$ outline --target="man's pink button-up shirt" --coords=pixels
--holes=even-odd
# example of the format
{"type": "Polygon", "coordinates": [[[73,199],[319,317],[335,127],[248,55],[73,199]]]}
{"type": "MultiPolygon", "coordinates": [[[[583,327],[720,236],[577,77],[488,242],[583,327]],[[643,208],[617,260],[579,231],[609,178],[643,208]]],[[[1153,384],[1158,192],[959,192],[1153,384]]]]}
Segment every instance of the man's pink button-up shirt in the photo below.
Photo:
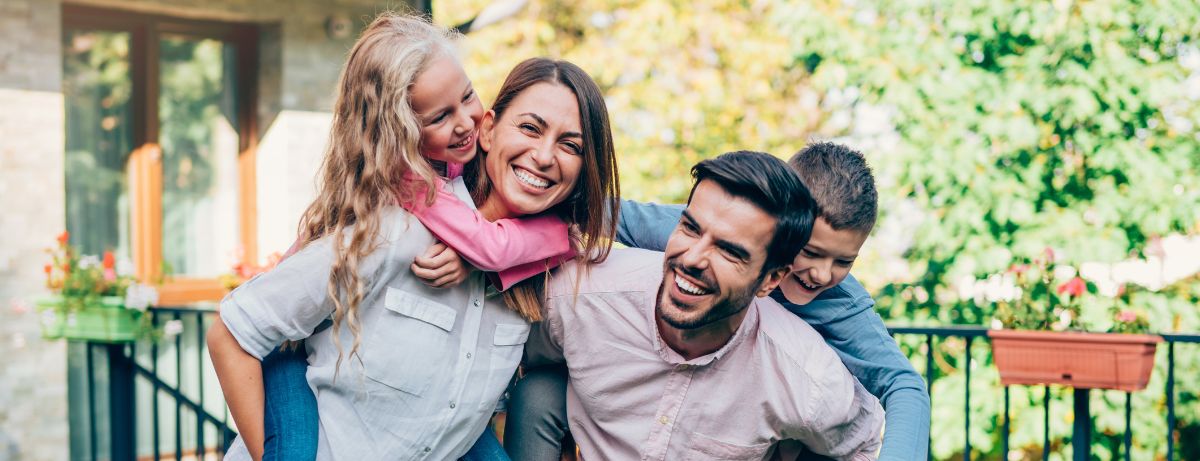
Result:
{"type": "Polygon", "coordinates": [[[801,443],[811,451],[839,459],[874,460],[881,442],[883,411],[878,401],[851,376],[838,357],[812,328],[769,298],[754,299],[739,329],[727,344],[713,353],[687,361],[662,341],[655,320],[655,304],[663,273],[663,253],[640,250],[614,250],[606,262],[594,266],[576,281],[577,265],[570,262],[551,279],[544,323],[536,325],[527,346],[526,359],[531,364],[565,360],[569,370],[568,423],[585,460],[759,460],[777,456],[779,442],[801,443]]]}

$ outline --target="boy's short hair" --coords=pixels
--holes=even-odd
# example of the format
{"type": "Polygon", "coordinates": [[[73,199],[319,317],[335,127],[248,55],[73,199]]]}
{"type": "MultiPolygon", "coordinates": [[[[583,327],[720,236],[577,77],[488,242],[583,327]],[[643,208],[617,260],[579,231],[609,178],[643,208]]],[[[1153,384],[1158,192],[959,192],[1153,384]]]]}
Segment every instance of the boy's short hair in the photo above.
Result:
{"type": "Polygon", "coordinates": [[[817,205],[817,216],[825,219],[834,230],[851,229],[868,235],[876,223],[878,198],[873,175],[862,154],[844,145],[828,142],[817,142],[807,146],[792,157],[787,163],[798,173],[817,205]]]}

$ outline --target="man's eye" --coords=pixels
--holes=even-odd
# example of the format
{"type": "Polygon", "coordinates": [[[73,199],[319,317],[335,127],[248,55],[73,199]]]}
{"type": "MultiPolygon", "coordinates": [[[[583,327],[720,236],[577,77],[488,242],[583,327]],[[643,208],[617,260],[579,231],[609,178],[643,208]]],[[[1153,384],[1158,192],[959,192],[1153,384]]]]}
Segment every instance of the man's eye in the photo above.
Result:
{"type": "Polygon", "coordinates": [[[465,102],[472,100],[474,98],[475,94],[474,90],[469,90],[464,97],[462,101],[465,102]]]}

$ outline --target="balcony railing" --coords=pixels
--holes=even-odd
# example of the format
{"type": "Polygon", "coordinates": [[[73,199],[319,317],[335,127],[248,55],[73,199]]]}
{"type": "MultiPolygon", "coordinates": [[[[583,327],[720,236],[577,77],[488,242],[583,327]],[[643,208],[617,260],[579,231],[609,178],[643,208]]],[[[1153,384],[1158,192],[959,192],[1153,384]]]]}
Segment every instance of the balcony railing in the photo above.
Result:
{"type": "MultiPolygon", "coordinates": [[[[74,368],[83,368],[82,377],[74,376],[71,381],[72,459],[100,460],[220,459],[235,434],[208,356],[204,334],[216,317],[212,307],[152,309],[155,326],[182,331],[158,341],[124,345],[81,343],[72,345],[74,368]],[[81,348],[84,352],[82,361],[77,352],[81,348]]],[[[973,403],[971,394],[973,365],[990,365],[990,353],[984,358],[971,345],[988,341],[986,328],[966,326],[936,327],[895,327],[889,328],[918,370],[923,373],[930,390],[940,377],[938,371],[945,368],[946,354],[956,354],[959,347],[941,347],[955,341],[963,342],[962,353],[950,367],[963,373],[962,389],[963,441],[961,459],[980,459],[983,452],[972,448],[971,428],[973,403]]],[[[1178,460],[1176,408],[1178,388],[1176,380],[1176,346],[1195,354],[1200,348],[1200,334],[1163,334],[1166,360],[1165,405],[1166,434],[1138,434],[1138,438],[1163,437],[1166,442],[1165,453],[1156,453],[1157,459],[1178,460]]],[[[1076,433],[1086,424],[1085,440],[1072,440],[1073,459],[1087,459],[1092,447],[1105,443],[1104,438],[1091,436],[1091,417],[1076,418],[1076,433]]],[[[1119,446],[1112,447],[1113,459],[1131,459],[1133,434],[1130,424],[1132,409],[1130,394],[1125,395],[1124,429],[1119,446]]],[[[1050,434],[1051,392],[1048,386],[1042,394],[1042,460],[1058,449],[1050,434]]],[[[1003,387],[1004,400],[999,439],[1001,460],[1009,460],[1010,388],[1003,387]]],[[[930,395],[935,414],[955,401],[943,395],[930,395]]],[[[1200,394],[1200,383],[1186,383],[1189,395],[1200,394]]]]}

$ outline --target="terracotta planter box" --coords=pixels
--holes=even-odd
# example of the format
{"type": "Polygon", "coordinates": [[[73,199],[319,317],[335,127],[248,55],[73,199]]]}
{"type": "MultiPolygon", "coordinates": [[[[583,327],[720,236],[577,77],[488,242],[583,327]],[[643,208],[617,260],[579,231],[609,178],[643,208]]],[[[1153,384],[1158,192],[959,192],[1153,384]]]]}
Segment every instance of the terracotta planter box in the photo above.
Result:
{"type": "Polygon", "coordinates": [[[999,371],[1002,385],[1060,384],[1082,389],[1112,389],[1130,392],[1146,388],[1153,368],[1156,346],[1163,338],[1153,335],[1006,330],[990,330],[987,335],[991,338],[994,361],[999,371]]]}

